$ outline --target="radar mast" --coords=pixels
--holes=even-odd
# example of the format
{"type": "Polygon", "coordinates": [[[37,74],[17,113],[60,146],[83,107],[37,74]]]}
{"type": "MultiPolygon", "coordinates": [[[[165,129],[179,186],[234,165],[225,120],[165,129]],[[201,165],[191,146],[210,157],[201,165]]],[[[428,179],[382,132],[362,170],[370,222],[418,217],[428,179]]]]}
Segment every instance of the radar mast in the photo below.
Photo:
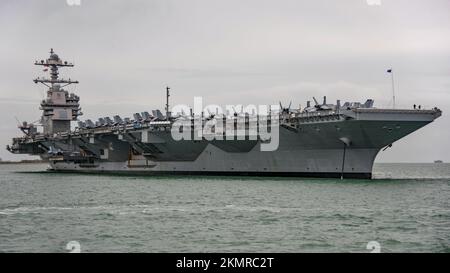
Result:
{"type": "Polygon", "coordinates": [[[78,116],[82,115],[81,109],[79,106],[79,97],[63,89],[63,87],[72,84],[77,84],[80,82],[69,79],[65,79],[59,78],[59,67],[73,67],[74,65],[66,61],[62,61],[52,48],[50,51],[50,57],[46,60],[36,61],[34,65],[43,66],[45,72],[49,71],[50,78],[41,78],[39,77],[33,80],[36,84],[39,83],[43,84],[49,88],[47,92],[47,98],[42,101],[40,108],[43,112],[41,120],[44,130],[44,134],[52,134],[62,132],[69,132],[71,121],[77,120],[78,116]]]}

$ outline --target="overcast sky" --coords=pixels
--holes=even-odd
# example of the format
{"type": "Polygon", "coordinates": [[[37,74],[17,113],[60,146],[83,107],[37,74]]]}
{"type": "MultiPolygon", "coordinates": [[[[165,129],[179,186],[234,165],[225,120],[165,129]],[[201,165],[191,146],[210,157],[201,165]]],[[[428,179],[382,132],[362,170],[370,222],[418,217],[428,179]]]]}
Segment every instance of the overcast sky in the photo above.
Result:
{"type": "Polygon", "coordinates": [[[368,0],[382,5],[368,5],[367,0],[184,0],[81,0],[81,6],[69,6],[66,0],[15,1],[1,0],[0,5],[0,32],[2,36],[0,44],[0,157],[4,159],[20,159],[24,157],[9,154],[4,148],[12,137],[20,135],[14,116],[22,120],[34,121],[40,118],[39,103],[46,91],[43,85],[34,85],[32,78],[43,75],[42,68],[33,65],[34,60],[47,59],[49,50],[52,46],[63,60],[72,61],[77,65],[72,69],[61,69],[62,76],[79,80],[81,84],[67,88],[80,96],[85,119],[116,114],[129,117],[134,112],[164,108],[165,85],[172,87],[172,104],[193,104],[193,96],[203,96],[205,103],[224,104],[275,104],[280,101],[304,106],[312,96],[320,97],[327,95],[329,101],[364,101],[368,98],[374,98],[376,107],[392,107],[391,77],[385,71],[393,67],[397,81],[397,103],[399,107],[410,108],[415,103],[427,108],[437,106],[443,110],[443,116],[433,123],[394,144],[392,148],[379,154],[376,162],[428,162],[438,159],[450,161],[450,30],[450,0],[368,0]]]}

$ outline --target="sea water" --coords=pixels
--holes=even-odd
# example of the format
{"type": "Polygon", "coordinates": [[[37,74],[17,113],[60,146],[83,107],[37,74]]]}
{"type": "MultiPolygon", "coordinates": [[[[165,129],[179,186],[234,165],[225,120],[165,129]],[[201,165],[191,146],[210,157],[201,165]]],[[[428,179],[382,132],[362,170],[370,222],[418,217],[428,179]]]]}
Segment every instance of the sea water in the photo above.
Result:
{"type": "Polygon", "coordinates": [[[45,173],[46,166],[41,164],[18,164],[14,165],[0,165],[0,252],[68,252],[70,248],[83,252],[369,252],[367,246],[369,242],[377,244],[381,252],[450,252],[450,164],[374,164],[374,180],[236,177],[168,176],[149,177],[45,173]]]}

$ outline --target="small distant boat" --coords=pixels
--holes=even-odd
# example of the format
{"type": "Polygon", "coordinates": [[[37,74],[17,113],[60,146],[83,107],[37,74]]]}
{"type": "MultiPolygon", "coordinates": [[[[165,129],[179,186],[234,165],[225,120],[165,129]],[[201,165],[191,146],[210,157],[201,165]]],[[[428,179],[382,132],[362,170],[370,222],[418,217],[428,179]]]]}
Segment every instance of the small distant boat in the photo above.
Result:
{"type": "Polygon", "coordinates": [[[435,160],[434,163],[443,163],[443,161],[441,160],[435,160]]]}

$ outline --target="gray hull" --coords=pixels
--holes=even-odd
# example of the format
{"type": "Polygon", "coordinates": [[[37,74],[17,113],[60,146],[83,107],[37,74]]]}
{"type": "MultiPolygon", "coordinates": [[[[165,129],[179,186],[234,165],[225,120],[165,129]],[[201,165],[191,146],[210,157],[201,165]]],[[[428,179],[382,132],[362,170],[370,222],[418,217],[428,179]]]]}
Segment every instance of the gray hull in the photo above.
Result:
{"type": "Polygon", "coordinates": [[[212,175],[279,176],[320,177],[330,177],[361,178],[367,179],[371,178],[373,161],[379,150],[367,149],[347,150],[345,155],[344,172],[342,173],[342,164],[344,159],[343,150],[302,150],[296,157],[289,152],[272,153],[264,155],[250,152],[244,156],[227,154],[217,150],[215,146],[209,145],[198,159],[192,162],[184,162],[172,161],[156,163],[145,159],[135,160],[130,164],[126,162],[100,162],[93,166],[83,167],[73,162],[51,161],[50,166],[53,171],[69,172],[102,173],[146,175],[212,175]]]}
{"type": "MultiPolygon", "coordinates": [[[[138,155],[127,159],[128,142],[120,141],[116,135],[102,136],[103,141],[107,139],[108,153],[104,160],[88,165],[62,161],[51,161],[51,169],[56,171],[96,173],[123,173],[145,175],[178,174],[201,175],[242,175],[275,176],[332,177],[357,178],[371,178],[373,163],[378,152],[383,148],[404,136],[424,126],[433,119],[425,115],[421,117],[416,115],[413,121],[407,119],[391,121],[381,120],[341,120],[333,122],[316,122],[303,124],[295,131],[280,127],[280,141],[278,149],[272,152],[260,152],[260,143],[255,141],[241,140],[208,142],[202,141],[194,144],[188,141],[177,142],[172,140],[169,132],[156,132],[146,131],[135,134],[165,154],[158,157],[138,155]],[[351,140],[351,145],[347,146],[339,139],[345,137],[351,140]],[[144,138],[141,134],[150,134],[144,138]]],[[[94,141],[93,145],[100,145],[100,141],[94,141]]]]}

